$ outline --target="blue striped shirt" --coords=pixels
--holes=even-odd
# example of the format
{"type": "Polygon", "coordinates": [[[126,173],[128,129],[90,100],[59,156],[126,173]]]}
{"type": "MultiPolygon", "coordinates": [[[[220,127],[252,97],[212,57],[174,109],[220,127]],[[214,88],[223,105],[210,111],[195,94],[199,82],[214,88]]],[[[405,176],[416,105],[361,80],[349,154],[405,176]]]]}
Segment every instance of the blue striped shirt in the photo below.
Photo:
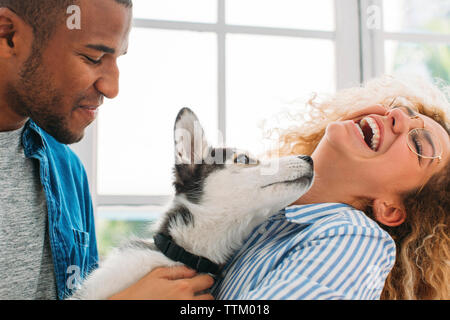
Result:
{"type": "Polygon", "coordinates": [[[374,221],[367,217],[364,213],[345,204],[333,203],[316,204],[291,206],[281,211],[254,230],[241,248],[224,268],[224,277],[216,283],[213,293],[216,299],[265,299],[269,300],[288,299],[379,299],[385,280],[395,261],[395,244],[391,237],[374,221]]]}

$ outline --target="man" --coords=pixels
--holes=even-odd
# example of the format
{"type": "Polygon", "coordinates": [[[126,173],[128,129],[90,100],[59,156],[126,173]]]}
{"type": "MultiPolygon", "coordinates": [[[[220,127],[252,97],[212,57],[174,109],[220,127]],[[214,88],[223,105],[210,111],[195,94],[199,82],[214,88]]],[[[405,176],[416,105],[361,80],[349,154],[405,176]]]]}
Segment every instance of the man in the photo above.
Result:
{"type": "MultiPolygon", "coordinates": [[[[0,299],[62,299],[70,296],[76,285],[77,278],[86,276],[98,264],[98,257],[92,205],[85,171],[79,160],[66,145],[82,140],[85,128],[95,119],[97,110],[105,97],[112,99],[117,96],[119,75],[117,59],[126,53],[132,18],[131,0],[0,0],[0,275],[0,299]],[[73,27],[67,22],[74,4],[80,9],[80,25],[73,27]]],[[[195,295],[213,285],[212,278],[182,267],[156,269],[131,287],[111,298],[128,299],[212,299],[211,295],[195,295]]]]}

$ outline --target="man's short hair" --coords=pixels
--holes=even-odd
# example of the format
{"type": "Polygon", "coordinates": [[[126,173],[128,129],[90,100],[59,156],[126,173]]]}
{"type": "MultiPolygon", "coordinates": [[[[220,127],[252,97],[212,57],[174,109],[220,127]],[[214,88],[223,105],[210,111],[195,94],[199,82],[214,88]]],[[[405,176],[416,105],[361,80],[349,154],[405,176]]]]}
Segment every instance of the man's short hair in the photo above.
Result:
{"type": "MultiPolygon", "coordinates": [[[[0,7],[6,7],[13,11],[32,27],[35,39],[34,44],[41,46],[47,42],[55,30],[58,24],[63,23],[67,13],[67,8],[71,5],[76,5],[80,0],[0,0],[0,7]]],[[[113,0],[127,7],[132,7],[132,0],[113,0]]],[[[92,2],[96,0],[88,0],[92,2]]]]}

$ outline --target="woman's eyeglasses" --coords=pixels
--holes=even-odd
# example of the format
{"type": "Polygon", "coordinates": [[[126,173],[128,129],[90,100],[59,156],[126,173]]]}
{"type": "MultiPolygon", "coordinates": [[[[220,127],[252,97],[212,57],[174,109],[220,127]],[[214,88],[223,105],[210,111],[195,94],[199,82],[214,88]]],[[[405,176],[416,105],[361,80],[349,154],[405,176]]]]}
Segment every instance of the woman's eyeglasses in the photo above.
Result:
{"type": "MultiPolygon", "coordinates": [[[[422,118],[423,128],[415,128],[409,131],[407,137],[407,144],[410,150],[418,156],[420,162],[420,158],[429,159],[436,159],[440,162],[442,158],[442,148],[438,138],[431,132],[425,128],[425,124],[422,118]]],[[[399,109],[403,111],[410,119],[421,119],[418,113],[409,107],[399,105],[395,105],[395,98],[390,105],[388,109],[399,109]]]]}

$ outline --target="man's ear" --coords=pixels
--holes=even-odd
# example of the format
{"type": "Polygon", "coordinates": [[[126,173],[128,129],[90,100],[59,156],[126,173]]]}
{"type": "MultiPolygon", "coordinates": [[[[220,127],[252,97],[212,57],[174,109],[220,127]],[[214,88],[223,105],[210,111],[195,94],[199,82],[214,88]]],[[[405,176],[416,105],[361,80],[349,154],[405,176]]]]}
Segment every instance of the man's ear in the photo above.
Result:
{"type": "Polygon", "coordinates": [[[393,227],[397,226],[401,224],[405,221],[406,217],[406,211],[402,202],[400,199],[391,200],[381,199],[374,199],[372,206],[373,210],[373,214],[376,220],[384,225],[393,227]]]}
{"type": "Polygon", "coordinates": [[[0,9],[0,58],[9,58],[17,53],[19,37],[21,37],[23,41],[20,41],[20,44],[26,43],[31,44],[32,36],[32,32],[31,27],[26,24],[23,20],[12,11],[9,9],[4,7],[0,9]]]}

